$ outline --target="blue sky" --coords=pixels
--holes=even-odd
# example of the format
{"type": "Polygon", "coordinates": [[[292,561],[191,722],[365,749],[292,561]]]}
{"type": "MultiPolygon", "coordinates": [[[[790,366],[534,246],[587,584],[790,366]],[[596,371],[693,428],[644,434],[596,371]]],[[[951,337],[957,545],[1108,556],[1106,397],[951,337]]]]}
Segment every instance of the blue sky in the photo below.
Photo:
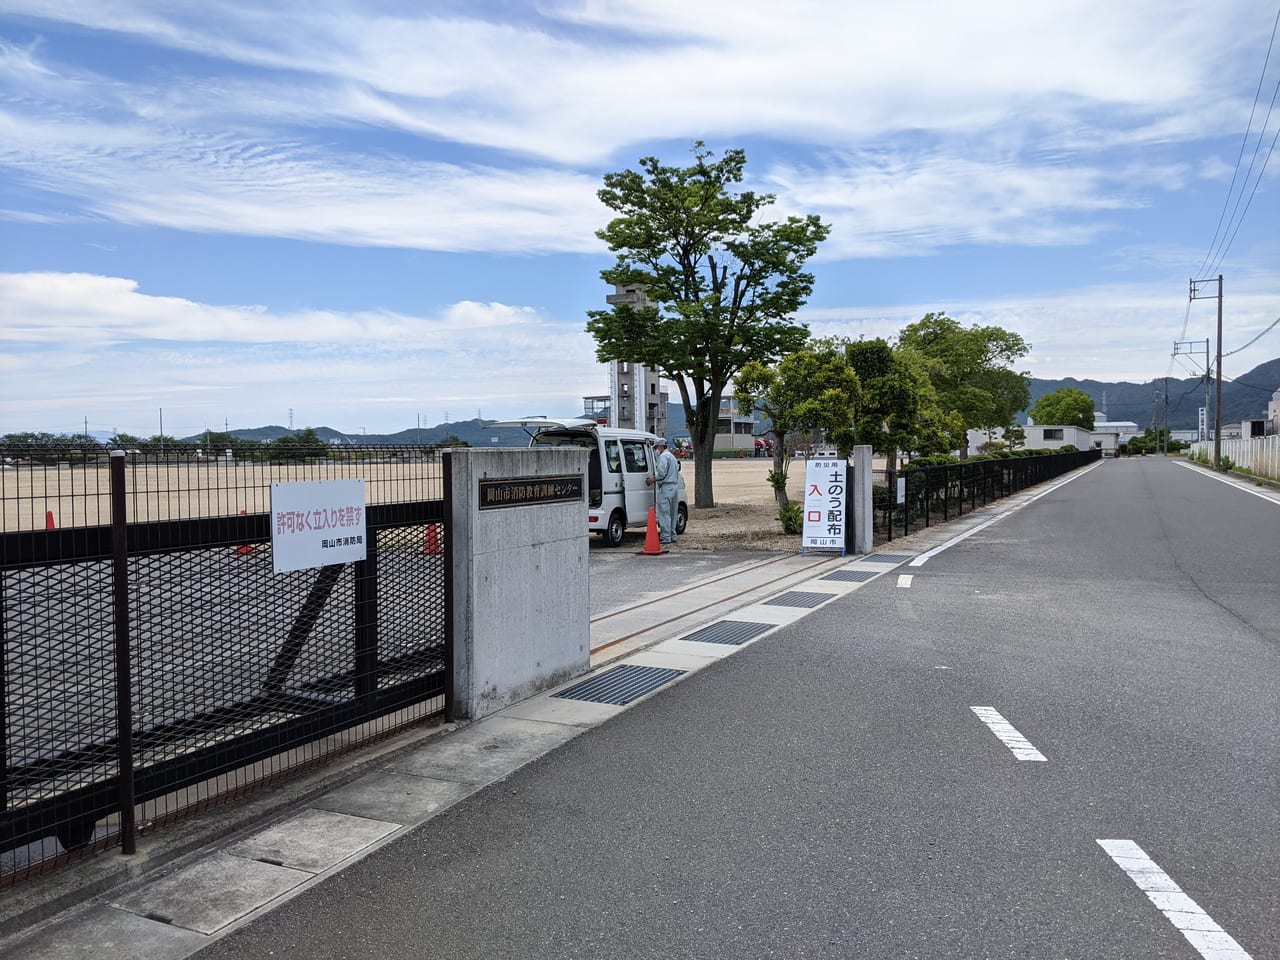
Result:
{"type": "Polygon", "coordinates": [[[1276,0],[1073,2],[799,2],[602,0],[456,2],[0,0],[0,430],[122,431],[176,434],[277,423],[382,433],[452,419],[580,412],[582,395],[608,389],[584,320],[608,293],[598,275],[611,259],[593,233],[609,219],[595,195],[604,172],[632,167],[644,155],[685,163],[694,140],[747,150],[749,187],[777,194],[776,214],[818,212],[833,230],[814,263],[815,292],[799,317],[818,335],[889,336],[930,310],[1019,331],[1034,348],[1022,367],[1036,376],[1138,381],[1200,373],[1188,358],[1171,359],[1173,341],[1214,337],[1213,301],[1187,302],[1189,277],[1225,274],[1227,377],[1280,355],[1280,327],[1235,353],[1280,316],[1280,159],[1268,153],[1280,128],[1280,49],[1271,49],[1276,0]]]}

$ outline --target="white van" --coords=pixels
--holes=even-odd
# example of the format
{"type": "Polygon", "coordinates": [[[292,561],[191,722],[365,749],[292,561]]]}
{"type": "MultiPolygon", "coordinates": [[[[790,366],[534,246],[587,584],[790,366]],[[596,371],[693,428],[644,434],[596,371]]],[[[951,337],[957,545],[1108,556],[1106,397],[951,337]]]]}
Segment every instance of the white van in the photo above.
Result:
{"type": "MultiPolygon", "coordinates": [[[[646,478],[653,476],[655,462],[654,443],[660,438],[648,432],[601,426],[588,419],[558,419],[540,416],[491,424],[502,427],[521,427],[532,432],[530,446],[576,446],[589,450],[587,481],[589,530],[600,534],[611,547],[621,545],[627,527],[646,527],[650,508],[655,505],[655,488],[645,484],[646,478]]],[[[676,534],[682,534],[687,526],[688,507],[685,483],[681,475],[678,481],[676,534]]]]}

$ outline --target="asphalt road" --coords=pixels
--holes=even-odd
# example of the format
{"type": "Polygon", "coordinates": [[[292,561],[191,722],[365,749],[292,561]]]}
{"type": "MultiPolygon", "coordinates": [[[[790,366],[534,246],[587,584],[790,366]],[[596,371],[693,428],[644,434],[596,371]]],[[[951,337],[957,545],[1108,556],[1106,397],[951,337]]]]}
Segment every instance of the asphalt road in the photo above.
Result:
{"type": "Polygon", "coordinates": [[[1280,785],[1276,750],[1280,719],[1280,506],[1170,461],[1109,461],[916,567],[906,566],[669,688],[435,818],[198,954],[201,960],[221,958],[1092,958],[1267,958],[1280,956],[1280,785]]]}

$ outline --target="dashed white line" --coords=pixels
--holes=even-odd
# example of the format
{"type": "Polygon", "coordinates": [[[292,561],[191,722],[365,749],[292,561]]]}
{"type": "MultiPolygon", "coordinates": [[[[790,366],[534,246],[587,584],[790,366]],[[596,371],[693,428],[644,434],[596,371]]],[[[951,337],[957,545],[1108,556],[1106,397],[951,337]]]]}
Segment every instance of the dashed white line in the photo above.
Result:
{"type": "Polygon", "coordinates": [[[897,581],[897,586],[900,588],[908,588],[912,585],[913,575],[907,574],[899,574],[897,581]]]}
{"type": "Polygon", "coordinates": [[[1251,956],[1164,872],[1136,842],[1124,839],[1097,839],[1099,845],[1206,960],[1252,960],[1251,956]]]}
{"type": "Polygon", "coordinates": [[[1010,750],[1018,760],[1047,761],[1046,757],[1042,754],[993,707],[985,706],[972,706],[971,709],[1010,750]]]}

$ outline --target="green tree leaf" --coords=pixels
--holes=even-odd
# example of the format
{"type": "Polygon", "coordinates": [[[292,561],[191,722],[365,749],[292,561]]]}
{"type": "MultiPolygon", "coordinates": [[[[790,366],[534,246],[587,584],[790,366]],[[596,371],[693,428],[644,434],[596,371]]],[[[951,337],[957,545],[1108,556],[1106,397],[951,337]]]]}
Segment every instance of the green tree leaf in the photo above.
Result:
{"type": "Polygon", "coordinates": [[[617,216],[596,233],[616,255],[616,264],[600,273],[604,282],[643,294],[637,299],[617,301],[611,309],[588,311],[587,329],[596,340],[598,360],[641,363],[676,383],[689,427],[695,462],[695,506],[713,507],[712,454],[722,398],[731,380],[750,360],[767,364],[803,347],[808,329],[790,319],[810,295],[814,277],[803,268],[830,230],[816,215],[768,220],[763,217],[775,196],[734,189],[742,181],[746,158],[742,149],[729,149],[718,159],[699,141],[693,147],[694,162],[689,167],[665,166],[655,157],[641,158],[638,169],[606,174],[598,198],[617,216]]]}

